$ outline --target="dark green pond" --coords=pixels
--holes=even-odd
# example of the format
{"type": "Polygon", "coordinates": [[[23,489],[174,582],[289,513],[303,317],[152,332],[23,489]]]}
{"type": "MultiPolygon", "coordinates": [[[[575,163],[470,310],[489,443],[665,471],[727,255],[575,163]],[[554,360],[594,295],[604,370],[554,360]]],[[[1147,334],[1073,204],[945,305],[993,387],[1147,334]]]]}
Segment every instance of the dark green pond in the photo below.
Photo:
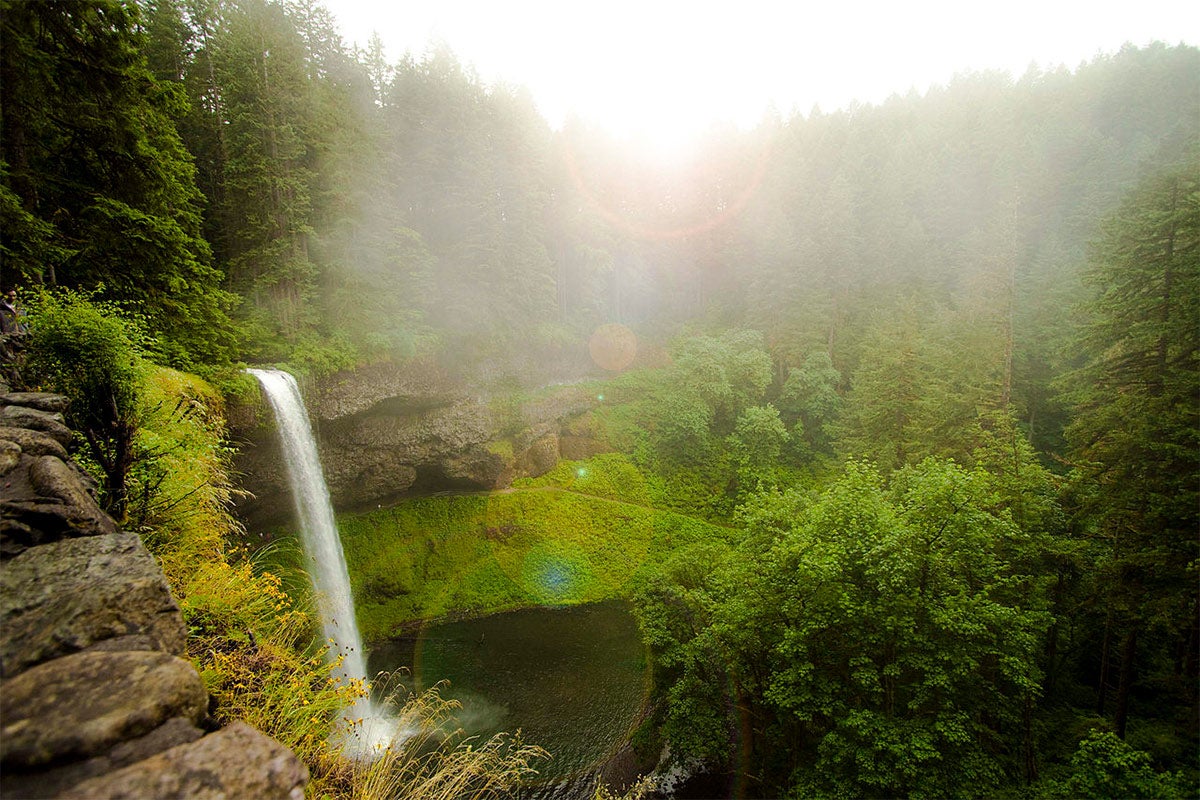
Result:
{"type": "Polygon", "coordinates": [[[408,667],[412,677],[402,682],[420,691],[444,679],[451,683],[442,693],[463,703],[457,723],[471,734],[486,737],[497,732],[522,730],[526,742],[540,745],[553,754],[553,760],[537,762],[541,784],[560,784],[589,775],[621,746],[635,724],[647,686],[645,655],[635,621],[623,603],[604,603],[578,607],[530,609],[428,627],[418,635],[376,645],[369,656],[369,675],[408,667]]]}

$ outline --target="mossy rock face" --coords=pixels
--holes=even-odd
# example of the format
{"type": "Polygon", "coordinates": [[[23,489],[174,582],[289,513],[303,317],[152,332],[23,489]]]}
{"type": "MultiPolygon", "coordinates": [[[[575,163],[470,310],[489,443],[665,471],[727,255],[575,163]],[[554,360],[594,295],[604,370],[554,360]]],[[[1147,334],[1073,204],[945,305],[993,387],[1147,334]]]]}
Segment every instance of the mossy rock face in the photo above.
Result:
{"type": "Polygon", "coordinates": [[[545,474],[554,468],[559,463],[559,436],[553,432],[548,432],[532,442],[516,461],[516,471],[518,476],[525,477],[538,477],[545,474]]]}
{"type": "Polygon", "coordinates": [[[498,493],[414,498],[370,513],[340,515],[339,525],[351,575],[360,627],[367,640],[384,639],[415,621],[447,615],[488,613],[529,606],[575,604],[626,597],[641,573],[679,547],[706,541],[729,542],[736,534],[732,530],[646,505],[646,488],[635,468],[620,456],[610,455],[593,462],[560,464],[544,477],[520,481],[522,487],[498,493]]]}

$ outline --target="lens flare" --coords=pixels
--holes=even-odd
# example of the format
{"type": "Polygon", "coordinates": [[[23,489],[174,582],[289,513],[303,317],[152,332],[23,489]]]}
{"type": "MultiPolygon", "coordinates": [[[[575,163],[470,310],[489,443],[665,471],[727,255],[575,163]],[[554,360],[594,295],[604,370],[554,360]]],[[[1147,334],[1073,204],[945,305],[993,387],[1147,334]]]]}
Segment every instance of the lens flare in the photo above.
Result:
{"type": "Polygon", "coordinates": [[[581,554],[571,554],[545,548],[537,548],[528,554],[522,566],[521,581],[527,591],[543,603],[552,605],[579,602],[584,596],[590,582],[590,573],[581,554]]]}
{"type": "Polygon", "coordinates": [[[712,212],[695,221],[683,222],[677,225],[648,225],[630,216],[619,204],[605,199],[602,190],[592,186],[584,171],[568,137],[564,137],[562,155],[569,176],[580,195],[592,210],[612,226],[634,237],[649,241],[665,241],[690,238],[721,228],[740,215],[760,188],[766,175],[775,146],[771,139],[763,139],[748,176],[741,189],[715,207],[712,212]]]}
{"type": "Polygon", "coordinates": [[[589,340],[588,347],[591,358],[595,364],[605,370],[615,372],[623,370],[631,365],[636,356],[638,345],[636,335],[627,327],[618,323],[609,323],[598,327],[589,340]]]}

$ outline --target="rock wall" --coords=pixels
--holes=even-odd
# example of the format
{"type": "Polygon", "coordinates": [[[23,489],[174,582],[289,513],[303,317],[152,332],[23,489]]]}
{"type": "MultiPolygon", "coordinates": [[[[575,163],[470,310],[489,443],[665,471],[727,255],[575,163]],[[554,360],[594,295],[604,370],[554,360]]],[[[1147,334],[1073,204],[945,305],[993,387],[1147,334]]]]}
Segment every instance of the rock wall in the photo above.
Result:
{"type": "MultiPolygon", "coordinates": [[[[568,429],[568,422],[593,406],[596,400],[580,386],[567,385],[541,390],[534,399],[519,403],[471,395],[467,386],[426,364],[405,365],[379,364],[302,386],[332,501],[338,510],[356,510],[393,502],[404,495],[442,491],[469,491],[505,488],[518,477],[541,475],[553,468],[561,457],[582,458],[604,450],[603,443],[568,429]]],[[[289,521],[293,512],[272,415],[264,400],[234,404],[230,412],[231,432],[238,450],[234,467],[249,495],[238,503],[238,514],[252,530],[289,521]]]]}
{"type": "Polygon", "coordinates": [[[12,393],[0,395],[0,703],[0,796],[18,798],[302,798],[308,769],[285,747],[243,723],[209,731],[207,692],[195,668],[183,658],[187,628],[160,568],[135,534],[122,532],[95,502],[93,482],[66,454],[73,434],[63,423],[66,398],[48,394],[12,393]]]}

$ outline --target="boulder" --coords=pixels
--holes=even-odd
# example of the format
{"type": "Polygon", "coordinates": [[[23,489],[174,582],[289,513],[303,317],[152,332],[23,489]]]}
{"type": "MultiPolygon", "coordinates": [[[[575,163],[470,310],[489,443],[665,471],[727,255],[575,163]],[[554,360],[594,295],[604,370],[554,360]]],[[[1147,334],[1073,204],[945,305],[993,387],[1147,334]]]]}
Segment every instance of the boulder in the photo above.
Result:
{"type": "Polygon", "coordinates": [[[25,454],[32,456],[52,455],[64,460],[68,458],[66,448],[53,437],[44,432],[18,427],[0,427],[0,439],[17,444],[25,454]]]}
{"type": "Polygon", "coordinates": [[[108,516],[102,513],[84,514],[77,508],[55,500],[38,500],[0,501],[0,535],[6,542],[13,541],[26,547],[56,541],[65,537],[106,534],[116,532],[116,526],[108,516]]]}
{"type": "Polygon", "coordinates": [[[38,800],[55,797],[80,782],[126,766],[174,747],[193,742],[204,734],[187,718],[175,717],[146,734],[120,742],[104,754],[44,770],[26,772],[10,769],[0,773],[0,796],[38,800]]]}
{"type": "Polygon", "coordinates": [[[0,406],[22,406],[46,412],[65,412],[71,403],[65,395],[40,392],[7,392],[0,395],[0,406]]]}
{"type": "Polygon", "coordinates": [[[64,446],[68,446],[72,442],[73,432],[64,424],[62,413],[41,411],[21,406],[7,406],[0,409],[0,425],[7,427],[17,427],[44,432],[64,446]]]}
{"type": "Polygon", "coordinates": [[[123,740],[144,736],[175,716],[198,723],[208,704],[207,692],[199,675],[189,662],[169,654],[155,651],[104,652],[91,651],[72,654],[31,668],[3,682],[0,697],[0,764],[4,770],[26,770],[57,762],[78,760],[104,753],[123,740]]]}
{"type": "Polygon", "coordinates": [[[460,490],[482,490],[498,488],[506,466],[505,458],[481,446],[477,446],[461,454],[443,459],[437,463],[436,468],[445,485],[460,490]]]}
{"type": "Polygon", "coordinates": [[[518,476],[529,477],[538,477],[552,470],[557,464],[559,460],[559,437],[557,433],[548,432],[535,439],[516,460],[516,471],[518,476]]]}
{"type": "Polygon", "coordinates": [[[8,560],[0,574],[0,677],[10,677],[44,661],[88,648],[97,642],[123,636],[146,636],[158,650],[182,655],[187,634],[180,611],[157,564],[136,535],[127,532],[68,539],[31,548],[8,560]]]}
{"type": "Polygon", "coordinates": [[[353,476],[346,475],[343,479],[338,481],[338,488],[332,499],[336,506],[343,509],[363,508],[375,503],[389,500],[402,495],[413,486],[419,476],[416,467],[403,461],[403,454],[391,450],[363,451],[361,460],[356,463],[347,460],[338,464],[339,475],[348,470],[354,470],[353,476]]]}
{"type": "Polygon", "coordinates": [[[254,798],[258,800],[303,800],[308,775],[307,768],[286,748],[245,724],[238,722],[191,743],[175,747],[124,768],[82,782],[58,796],[75,799],[140,800],[147,798],[188,798],[192,800],[234,800],[238,798],[254,798]]]}
{"type": "Polygon", "coordinates": [[[37,458],[29,468],[29,481],[40,496],[60,501],[68,508],[68,516],[74,520],[78,526],[88,531],[103,530],[110,532],[115,530],[110,518],[101,510],[98,504],[86,488],[79,469],[54,456],[46,455],[37,458]]]}
{"type": "Polygon", "coordinates": [[[16,443],[8,440],[0,439],[0,476],[7,475],[20,461],[22,450],[20,446],[16,443]]]}

